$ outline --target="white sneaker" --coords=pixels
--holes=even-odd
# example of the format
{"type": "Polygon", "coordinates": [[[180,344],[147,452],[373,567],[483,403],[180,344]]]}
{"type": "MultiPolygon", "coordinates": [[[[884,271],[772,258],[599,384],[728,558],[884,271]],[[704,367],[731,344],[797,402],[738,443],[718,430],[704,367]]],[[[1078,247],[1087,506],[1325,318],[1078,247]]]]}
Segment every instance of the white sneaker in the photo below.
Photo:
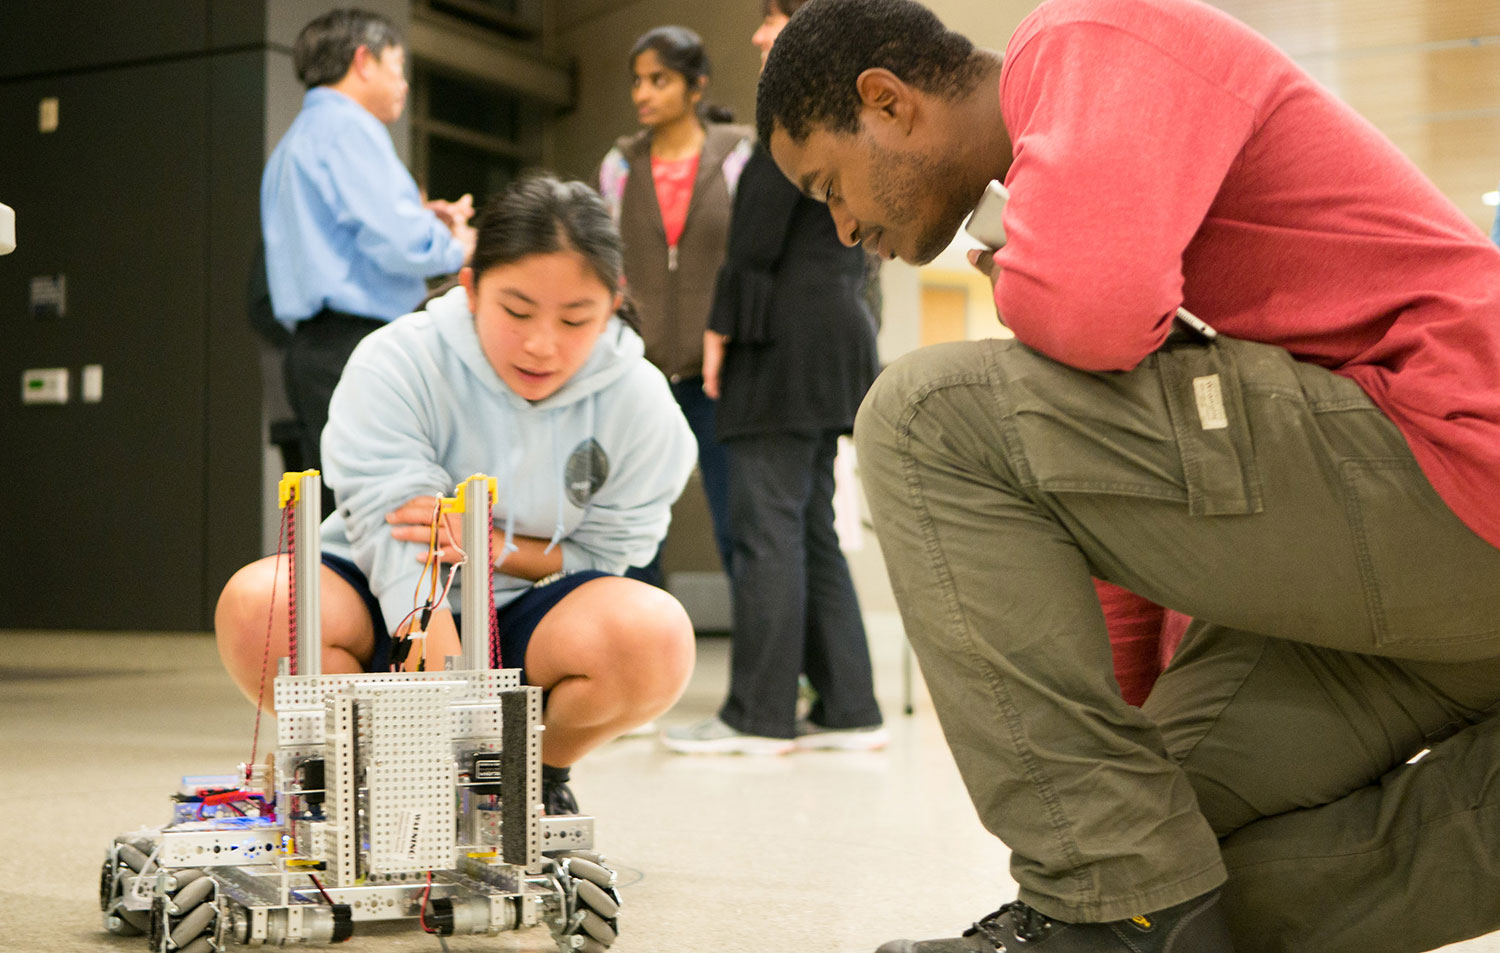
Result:
{"type": "Polygon", "coordinates": [[[779,755],[789,753],[796,748],[795,740],[744,734],[731,727],[715,715],[694,724],[669,728],[661,734],[664,745],[674,752],[688,754],[730,754],[779,755]]]}
{"type": "Polygon", "coordinates": [[[800,719],[796,726],[797,736],[794,742],[797,748],[803,750],[849,750],[868,751],[882,749],[889,743],[889,731],[882,725],[845,729],[826,728],[807,719],[800,719]]]}

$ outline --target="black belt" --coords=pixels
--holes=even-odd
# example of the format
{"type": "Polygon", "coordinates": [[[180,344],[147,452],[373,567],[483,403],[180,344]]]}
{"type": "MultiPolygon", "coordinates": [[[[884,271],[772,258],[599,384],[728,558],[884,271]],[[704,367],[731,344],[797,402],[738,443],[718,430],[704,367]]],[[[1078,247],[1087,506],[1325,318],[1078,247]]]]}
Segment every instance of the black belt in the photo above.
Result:
{"type": "Polygon", "coordinates": [[[384,319],[375,318],[343,312],[328,308],[324,308],[317,313],[296,323],[295,327],[299,328],[317,323],[328,324],[358,323],[379,326],[388,322],[384,319]]]}

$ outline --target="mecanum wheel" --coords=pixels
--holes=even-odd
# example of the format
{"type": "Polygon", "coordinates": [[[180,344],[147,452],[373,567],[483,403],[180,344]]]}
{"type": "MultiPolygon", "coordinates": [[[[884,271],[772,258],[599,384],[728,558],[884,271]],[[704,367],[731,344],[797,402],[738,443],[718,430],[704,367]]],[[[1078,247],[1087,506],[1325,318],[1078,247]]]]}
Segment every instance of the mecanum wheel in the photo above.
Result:
{"type": "Polygon", "coordinates": [[[563,894],[564,906],[563,923],[553,931],[562,953],[605,953],[618,937],[620,901],[614,872],[606,866],[598,854],[585,851],[566,851],[553,855],[554,872],[563,894]]]}
{"type": "Polygon", "coordinates": [[[211,941],[218,933],[218,911],[215,881],[200,870],[187,869],[174,872],[170,895],[154,897],[150,919],[151,945],[153,950],[169,949],[177,953],[212,953],[214,947],[211,941]]]}

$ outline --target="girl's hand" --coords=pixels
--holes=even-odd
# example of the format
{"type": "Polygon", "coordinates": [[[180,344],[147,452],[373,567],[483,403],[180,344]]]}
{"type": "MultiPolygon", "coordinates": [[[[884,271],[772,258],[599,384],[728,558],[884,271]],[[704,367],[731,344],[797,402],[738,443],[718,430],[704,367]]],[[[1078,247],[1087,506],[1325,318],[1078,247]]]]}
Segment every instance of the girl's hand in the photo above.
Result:
{"type": "Polygon", "coordinates": [[[711,330],[704,331],[702,372],[704,381],[703,387],[705,394],[713,400],[720,399],[720,376],[727,337],[711,330]]]}
{"type": "MultiPolygon", "coordinates": [[[[436,497],[428,495],[413,498],[386,515],[386,522],[392,525],[391,534],[394,539],[426,545],[431,541],[431,526],[437,501],[436,497]]],[[[461,521],[450,516],[438,515],[437,556],[441,562],[456,562],[462,559],[462,534],[461,521]]],[[[426,562],[428,557],[425,551],[416,558],[420,562],[426,562]]]]}

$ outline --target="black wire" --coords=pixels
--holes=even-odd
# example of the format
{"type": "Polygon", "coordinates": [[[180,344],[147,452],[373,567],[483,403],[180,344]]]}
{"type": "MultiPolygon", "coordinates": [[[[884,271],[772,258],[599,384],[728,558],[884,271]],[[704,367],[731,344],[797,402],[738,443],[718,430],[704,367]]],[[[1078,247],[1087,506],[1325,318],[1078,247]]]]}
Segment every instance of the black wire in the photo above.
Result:
{"type": "Polygon", "coordinates": [[[315,875],[308,873],[309,878],[322,896],[325,902],[330,906],[334,905],[333,901],[315,875]]]}

